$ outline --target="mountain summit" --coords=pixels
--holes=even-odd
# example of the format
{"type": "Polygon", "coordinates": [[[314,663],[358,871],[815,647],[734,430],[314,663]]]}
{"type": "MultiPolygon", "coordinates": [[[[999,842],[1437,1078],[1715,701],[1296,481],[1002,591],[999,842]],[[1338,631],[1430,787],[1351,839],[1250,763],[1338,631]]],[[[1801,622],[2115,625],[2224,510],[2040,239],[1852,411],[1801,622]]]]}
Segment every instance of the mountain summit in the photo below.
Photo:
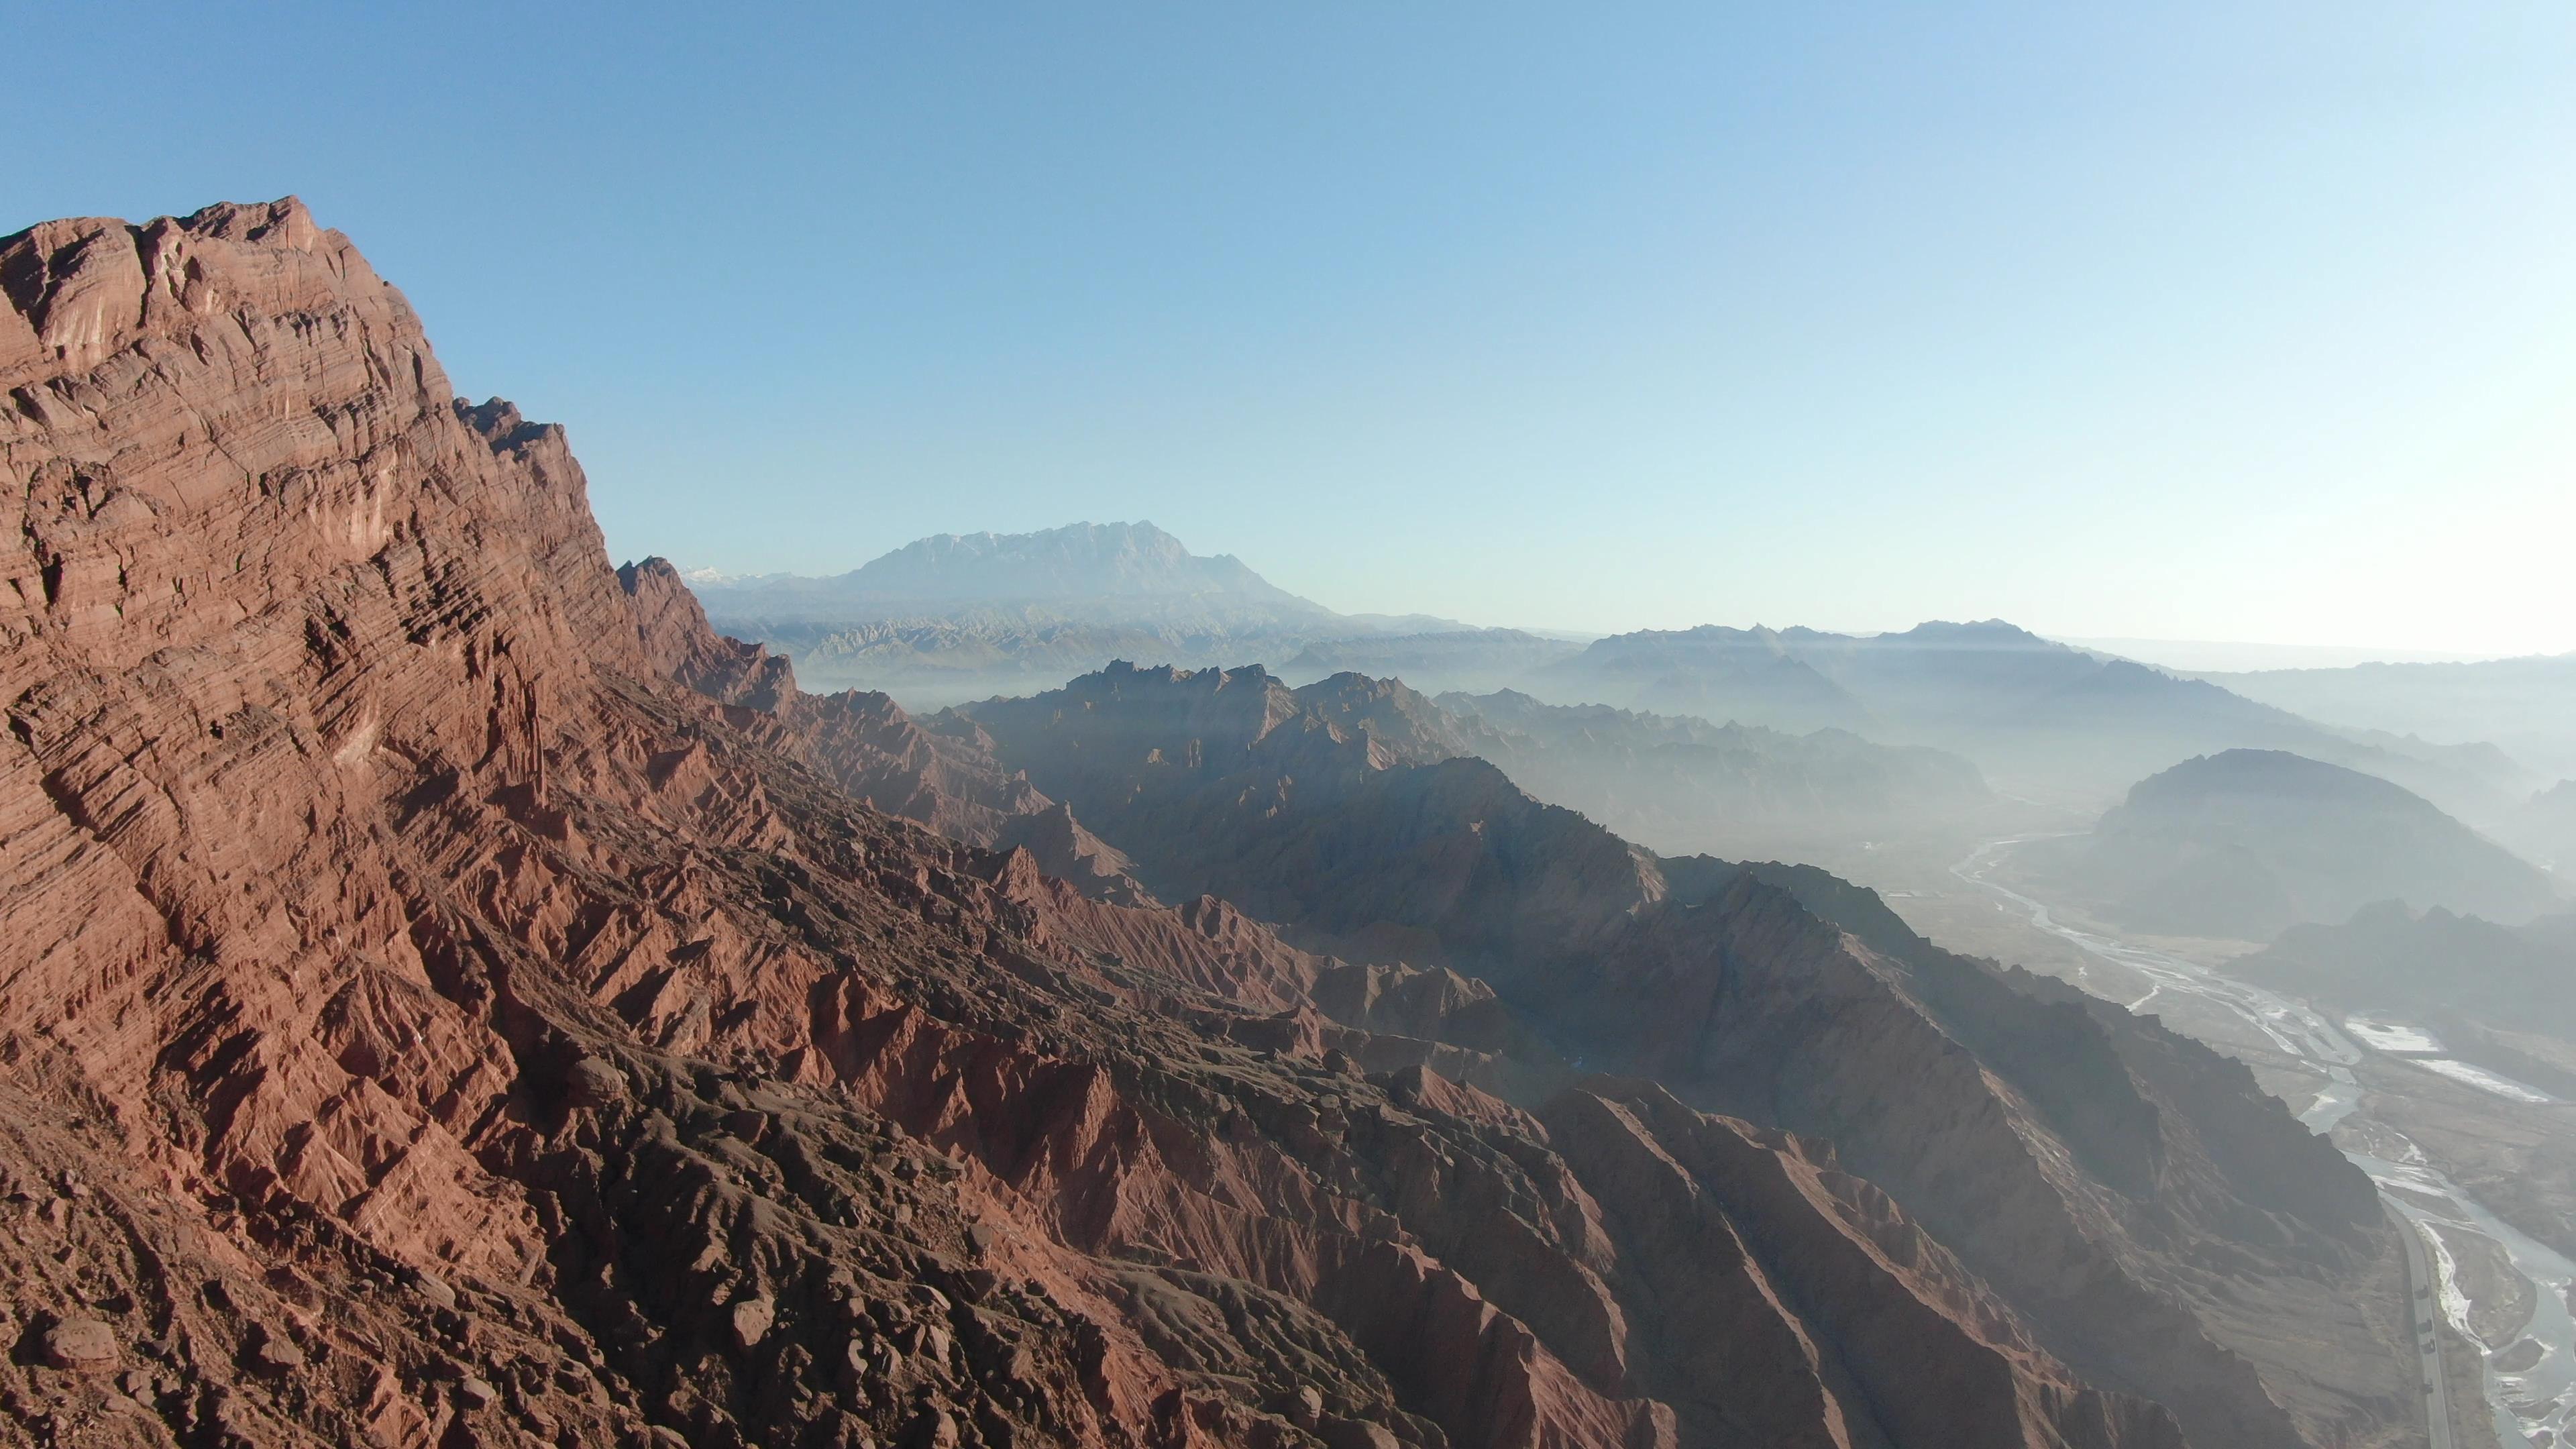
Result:
{"type": "Polygon", "coordinates": [[[1048,685],[1123,658],[1207,663],[1290,657],[1315,641],[1463,626],[1425,617],[1348,616],[1279,588],[1232,555],[1196,556],[1174,535],[1142,522],[1076,524],[1030,533],[941,534],[917,540],[845,574],[819,578],[779,575],[732,579],[693,573],[686,577],[718,629],[784,649],[809,680],[893,691],[915,704],[942,703],[1048,685]]]}
{"type": "Polygon", "coordinates": [[[1214,599],[1304,616],[1329,617],[1331,610],[1274,586],[1233,555],[1196,556],[1180,539],[1147,521],[1102,523],[1081,522],[1030,533],[938,534],[903,545],[846,574],[817,579],[778,575],[712,584],[712,589],[756,596],[790,596],[812,600],[842,617],[862,617],[865,606],[879,606],[887,617],[945,611],[954,606],[1069,605],[1101,600],[1214,599]]]}

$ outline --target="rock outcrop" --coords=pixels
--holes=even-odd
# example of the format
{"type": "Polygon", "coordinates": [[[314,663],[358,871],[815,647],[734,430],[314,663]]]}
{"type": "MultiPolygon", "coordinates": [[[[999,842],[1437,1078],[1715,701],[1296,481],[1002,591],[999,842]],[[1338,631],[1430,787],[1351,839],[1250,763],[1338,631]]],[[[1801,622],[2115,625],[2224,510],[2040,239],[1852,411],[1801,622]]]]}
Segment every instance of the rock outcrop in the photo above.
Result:
{"type": "MultiPolygon", "coordinates": [[[[2176,1309],[2156,1326],[2181,1344],[2123,1381],[2073,1363],[2059,1302],[1993,1274],[1994,1242],[2030,1222],[2065,1293],[2133,1283],[2069,1198],[2105,1189],[2023,1094],[2091,1069],[1962,1049],[1892,966],[1751,876],[1702,918],[1640,910],[1671,890],[1656,860],[1601,835],[1530,841],[1530,900],[1490,932],[1467,929],[1494,877],[1453,802],[1502,799],[1473,761],[1400,766],[1400,738],[1310,718],[1265,688],[1170,702],[1203,742],[1290,730],[1299,761],[1407,784],[1432,859],[1379,882],[1248,826],[1205,873],[1250,883],[1263,852],[1283,882],[1269,893],[1180,889],[1179,843],[1260,817],[1265,799],[1106,805],[1005,764],[1010,743],[861,696],[805,697],[775,658],[717,637],[661,566],[611,569],[561,432],[454,398],[407,305],[348,244],[289,201],[149,222],[57,221],[0,242],[0,462],[26,500],[0,612],[9,737],[0,754],[0,1150],[0,1421],[10,1438],[59,1443],[1491,1446],[2176,1446],[2206,1406],[2152,1400],[2201,1385],[2163,1367],[2198,1353],[2217,1395],[2263,1392],[2176,1309]],[[1755,992],[1814,1109],[1725,1117],[1697,1092],[1590,1074],[1547,1048],[1512,1002],[1569,943],[1615,947],[1599,985],[1755,992]],[[1284,941],[1258,914],[1405,936],[1428,954],[1340,960],[1284,941]],[[1917,1114],[1866,1129],[1895,1071],[1924,1074],[1917,1114]],[[1997,1227],[1941,1246],[1995,1170],[1997,1227]],[[1887,1190],[1810,1126],[1841,1128],[1905,1185],[1887,1190]]],[[[2230,1273],[2265,1284],[2277,1254],[2304,1254],[2321,1295],[2356,1283],[2372,1234],[2299,1205],[2258,1210],[2230,1273]]],[[[1637,1066],[1729,1081],[1686,1036],[1640,1044],[1637,1066]]],[[[2157,1176],[2214,1195],[2180,1225],[2253,1200],[2198,1165],[2157,1176]]],[[[2122,1082],[2166,1112],[2146,1073],[2105,1073],[2114,1121],[2122,1082]]]]}

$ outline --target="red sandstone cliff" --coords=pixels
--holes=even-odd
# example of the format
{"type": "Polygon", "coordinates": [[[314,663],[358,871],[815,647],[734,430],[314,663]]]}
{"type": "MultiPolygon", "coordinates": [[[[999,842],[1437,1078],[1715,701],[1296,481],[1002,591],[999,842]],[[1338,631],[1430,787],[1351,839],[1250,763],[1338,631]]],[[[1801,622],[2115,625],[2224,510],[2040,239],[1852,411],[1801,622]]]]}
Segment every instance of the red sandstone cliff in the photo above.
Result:
{"type": "Polygon", "coordinates": [[[2083,1383],[2000,1295],[1822,1144],[1707,1113],[1645,1082],[1583,1079],[1530,1040],[1490,987],[1450,970],[1316,957],[1213,897],[1166,908],[1126,881],[1124,862],[953,722],[932,731],[865,697],[803,697],[777,661],[719,638],[656,570],[611,571],[561,432],[454,399],[402,297],[292,201],[150,222],[58,221],[0,242],[0,462],[25,498],[0,624],[10,737],[0,750],[0,1423],[11,1438],[102,1444],[1721,1445],[2176,1446],[2165,1409],[2083,1383]]]}

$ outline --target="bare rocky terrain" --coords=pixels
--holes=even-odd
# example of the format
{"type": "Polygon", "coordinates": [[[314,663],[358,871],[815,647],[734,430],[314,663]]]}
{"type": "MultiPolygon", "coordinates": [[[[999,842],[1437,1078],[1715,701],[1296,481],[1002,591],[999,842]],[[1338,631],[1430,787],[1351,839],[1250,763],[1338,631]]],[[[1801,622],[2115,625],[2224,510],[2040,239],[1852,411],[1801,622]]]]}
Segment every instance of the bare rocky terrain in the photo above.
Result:
{"type": "Polygon", "coordinates": [[[1447,751],[1392,689],[1354,680],[1305,696],[1258,672],[1111,671],[1052,694],[919,722],[881,696],[804,694],[780,658],[716,635],[668,564],[611,568],[562,431],[454,397],[408,305],[349,244],[291,200],[150,221],[55,221],[0,242],[0,460],[24,498],[0,639],[11,735],[0,751],[0,1342],[0,1433],[34,1443],[1386,1446],[2317,1446],[2421,1443],[2395,1239],[2367,1184],[2232,1063],[2143,1019],[1922,942],[1858,888],[1816,871],[1655,856],[1447,751]]]}

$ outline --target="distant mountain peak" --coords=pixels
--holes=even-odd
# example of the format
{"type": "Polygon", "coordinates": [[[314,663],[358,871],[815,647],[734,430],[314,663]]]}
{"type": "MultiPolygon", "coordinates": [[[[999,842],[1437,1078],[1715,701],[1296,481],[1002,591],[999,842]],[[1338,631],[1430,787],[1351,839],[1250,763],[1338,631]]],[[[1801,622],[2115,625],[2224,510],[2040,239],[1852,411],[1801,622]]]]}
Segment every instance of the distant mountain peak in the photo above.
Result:
{"type": "Polygon", "coordinates": [[[2044,638],[1999,617],[1984,620],[1964,622],[1937,620],[1921,622],[1909,630],[1888,637],[1919,644],[1961,643],[1986,648],[2010,646],[2074,653],[2068,646],[2044,638]]]}
{"type": "Polygon", "coordinates": [[[1335,624],[1340,617],[1323,606],[1278,588],[1232,555],[1197,555],[1171,533],[1142,522],[1079,522],[1031,532],[941,533],[914,540],[848,572],[823,578],[776,574],[744,578],[691,577],[709,595],[710,610],[726,620],[804,621],[844,626],[871,620],[979,618],[1039,627],[1070,622],[1141,624],[1218,634],[1291,625],[1310,630],[1335,624]]]}
{"type": "Polygon", "coordinates": [[[885,599],[1017,603],[1069,598],[1218,595],[1321,612],[1322,608],[1279,589],[1231,555],[1195,556],[1179,538],[1146,521],[1104,523],[1080,522],[1028,533],[937,534],[904,545],[833,581],[851,594],[885,599]]]}

